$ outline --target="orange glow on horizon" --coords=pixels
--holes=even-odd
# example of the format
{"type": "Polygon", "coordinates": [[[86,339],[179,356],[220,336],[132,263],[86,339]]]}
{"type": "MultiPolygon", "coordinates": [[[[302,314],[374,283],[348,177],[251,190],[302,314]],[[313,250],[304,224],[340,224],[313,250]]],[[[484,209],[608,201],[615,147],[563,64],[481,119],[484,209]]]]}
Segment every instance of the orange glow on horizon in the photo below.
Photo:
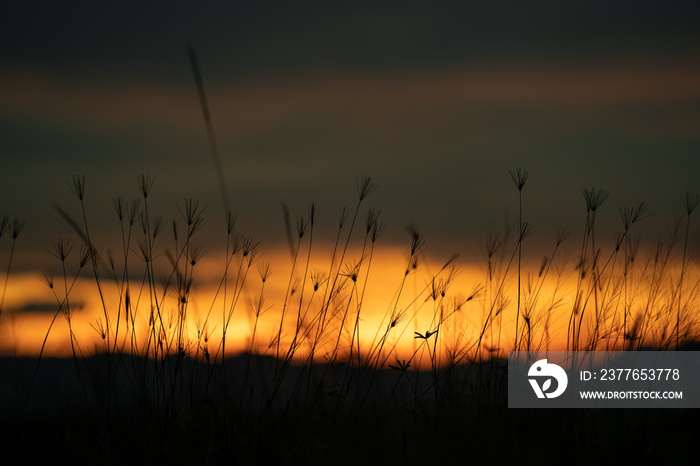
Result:
{"type": "MultiPolygon", "coordinates": [[[[84,269],[69,293],[68,303],[72,311],[70,324],[58,305],[65,295],[64,279],[55,275],[53,291],[34,274],[11,275],[0,325],[0,354],[38,357],[48,330],[43,356],[70,357],[74,350],[79,357],[110,350],[141,354],[152,353],[161,335],[165,345],[158,350],[175,354],[179,349],[189,356],[220,361],[222,333],[228,313],[232,311],[226,334],[226,356],[251,351],[255,354],[284,357],[292,352],[295,362],[306,361],[316,340],[314,360],[357,361],[372,363],[382,367],[403,359],[415,367],[449,364],[453,360],[503,355],[514,348],[516,319],[522,349],[566,350],[569,319],[575,304],[579,276],[573,264],[555,261],[544,281],[539,276],[540,267],[525,263],[521,277],[520,316],[517,312],[517,267],[511,266],[504,281],[503,276],[508,261],[500,263],[489,283],[485,265],[462,264],[442,295],[441,288],[452,270],[443,263],[426,262],[419,256],[416,268],[410,267],[404,281],[408,253],[396,248],[377,248],[369,262],[369,253],[359,265],[356,283],[351,279],[361,251],[349,251],[337,276],[337,259],[331,275],[338,277],[335,283],[322,282],[314,292],[319,273],[328,275],[330,259],[320,260],[312,253],[306,276],[306,251],[301,251],[290,283],[291,261],[289,254],[280,252],[255,257],[251,265],[248,257],[234,256],[230,266],[224,299],[223,274],[224,256],[210,255],[195,265],[190,292],[182,303],[174,279],[164,297],[159,280],[155,286],[158,302],[151,322],[151,301],[148,283],[131,276],[129,290],[129,323],[125,317],[125,294],[114,281],[100,279],[109,321],[108,327],[96,283],[89,266],[84,269]],[[263,300],[257,322],[255,315],[263,287],[257,264],[269,261],[271,274],[262,291],[263,300]],[[341,289],[331,301],[322,297],[328,286],[341,289]],[[40,304],[42,312],[30,310],[40,304]],[[322,332],[318,321],[326,321],[322,332]],[[284,301],[288,285],[292,290],[284,301]]],[[[588,299],[579,340],[584,343],[593,333],[595,314],[600,318],[598,349],[621,348],[624,302],[628,308],[628,333],[645,311],[652,288],[646,273],[629,273],[626,292],[617,278],[600,287],[596,311],[592,293],[584,293],[579,303],[588,299]]],[[[664,321],[657,315],[646,328],[646,343],[668,337],[676,317],[669,314],[664,321]]],[[[657,309],[672,309],[673,295],[663,291],[655,300],[657,309]]],[[[687,290],[693,290],[698,278],[686,276],[687,290]]],[[[685,307],[692,308],[695,299],[689,291],[685,307]]],[[[679,272],[673,269],[665,279],[672,283],[679,272]]],[[[180,273],[192,274],[192,267],[181,266],[180,273]]],[[[684,316],[684,320],[694,322],[694,316],[684,316]]]]}

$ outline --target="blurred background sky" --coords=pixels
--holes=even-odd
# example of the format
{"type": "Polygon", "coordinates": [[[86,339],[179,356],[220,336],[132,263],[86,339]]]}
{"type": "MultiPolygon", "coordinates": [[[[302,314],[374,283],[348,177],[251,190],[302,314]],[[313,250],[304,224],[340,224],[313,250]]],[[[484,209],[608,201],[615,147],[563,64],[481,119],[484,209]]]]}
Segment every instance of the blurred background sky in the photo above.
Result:
{"type": "Polygon", "coordinates": [[[280,203],[285,201],[294,216],[305,212],[308,201],[319,202],[320,220],[332,232],[339,207],[355,202],[355,177],[370,174],[381,187],[366,204],[380,208],[387,226],[385,242],[409,245],[403,227],[412,222],[420,227],[433,251],[457,250],[467,257],[478,256],[485,233],[517,218],[517,192],[507,171],[521,166],[531,171],[524,192],[525,219],[536,225],[535,244],[552,245],[556,224],[569,224],[579,236],[586,212],[581,189],[594,186],[612,192],[600,215],[610,225],[609,238],[619,225],[618,208],[645,199],[654,215],[644,222],[650,236],[662,233],[673,213],[681,213],[681,194],[698,188],[700,136],[700,7],[693,1],[614,2],[599,0],[576,1],[352,2],[190,2],[169,0],[105,2],[3,2],[0,12],[0,212],[28,220],[19,245],[25,253],[44,252],[54,237],[71,235],[70,229],[50,205],[55,202],[77,217],[79,205],[64,181],[76,173],[86,174],[88,215],[101,234],[118,231],[110,200],[116,196],[138,197],[136,176],[148,172],[156,177],[152,198],[162,216],[177,216],[176,201],[195,196],[208,205],[206,236],[224,238],[223,211],[186,47],[190,43],[197,51],[233,208],[239,215],[239,229],[263,240],[263,248],[287,247],[280,203]]]}

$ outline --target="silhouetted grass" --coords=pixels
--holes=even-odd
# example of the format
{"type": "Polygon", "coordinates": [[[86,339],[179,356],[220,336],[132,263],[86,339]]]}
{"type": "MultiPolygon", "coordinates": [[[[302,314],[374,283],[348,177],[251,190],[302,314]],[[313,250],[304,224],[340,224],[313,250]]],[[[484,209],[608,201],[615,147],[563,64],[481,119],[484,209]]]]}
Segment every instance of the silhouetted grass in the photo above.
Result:
{"type": "MultiPolygon", "coordinates": [[[[10,457],[18,460],[35,453],[64,461],[115,464],[131,461],[165,464],[203,462],[269,463],[381,462],[415,464],[449,461],[493,461],[536,462],[548,451],[543,439],[563,453],[579,452],[627,459],[614,445],[637,445],[628,458],[661,457],[670,434],[656,423],[667,423],[681,437],[691,414],[678,412],[564,410],[557,413],[507,410],[507,380],[503,356],[508,349],[553,350],[552,318],[568,318],[566,349],[574,350],[679,349],[697,339],[697,281],[690,259],[691,214],[698,203],[695,195],[685,194],[684,247],[676,251],[681,221],[675,222],[667,239],[656,241],[646,254],[641,251],[633,230],[648,214],[644,203],[620,209],[621,229],[613,246],[596,243],[596,213],[608,196],[606,191],[584,190],[585,222],[579,257],[572,264],[561,251],[571,230],[558,228],[551,251],[534,270],[523,259],[523,245],[534,229],[523,217],[522,192],[529,172],[519,169],[511,174],[518,190],[520,211],[515,239],[508,232],[487,234],[484,280],[455,291],[460,270],[456,254],[431,274],[417,265],[427,240],[416,227],[409,227],[405,262],[398,271],[398,286],[386,304],[380,326],[371,329],[361,325],[367,288],[372,284],[376,245],[384,226],[377,209],[361,210],[378,185],[369,177],[358,178],[355,207],[341,210],[327,268],[313,269],[311,258],[323,244],[314,237],[318,211],[315,203],[297,220],[291,267],[272,336],[259,334],[260,317],[271,309],[265,305],[266,284],[275,269],[261,258],[261,244],[252,237],[235,231],[236,215],[228,213],[221,247],[199,243],[206,208],[191,198],[178,205],[181,219],[166,220],[152,212],[150,201],[155,178],[145,175],[138,178],[140,200],[114,199],[121,251],[104,250],[90,233],[85,179],[78,175],[68,182],[79,202],[82,225],[59,208],[78,238],[55,240],[49,252],[60,265],[60,274],[44,271],[40,279],[55,295],[56,310],[37,358],[3,360],[3,373],[13,374],[3,400],[4,437],[12,446],[10,457]],[[73,286],[88,268],[103,312],[92,325],[103,344],[94,350],[86,350],[73,332],[73,286]],[[220,278],[213,301],[199,304],[207,312],[198,320],[188,317],[202,257],[222,249],[220,278]],[[43,360],[46,340],[60,314],[67,320],[72,361],[43,360]],[[244,354],[231,358],[225,341],[234,318],[247,312],[252,333],[244,354]],[[464,332],[465,308],[482,315],[474,333],[464,332]],[[414,336],[413,353],[398,353],[397,342],[407,331],[414,336]],[[514,314],[514,340],[502,335],[505,316],[514,314]],[[574,276],[575,299],[565,300],[562,282],[574,276]],[[418,313],[429,311],[432,317],[427,327],[414,328],[418,313]],[[408,282],[422,275],[425,284],[410,292],[408,282]],[[257,297],[248,306],[241,297],[246,290],[257,297]],[[114,289],[117,299],[109,302],[103,290],[114,289]],[[355,251],[349,246],[354,239],[363,245],[355,251]],[[218,341],[211,338],[217,328],[223,333],[218,341]],[[77,253],[77,268],[69,266],[77,253]]],[[[15,220],[5,283],[9,280],[15,241],[23,224],[15,220]]]]}

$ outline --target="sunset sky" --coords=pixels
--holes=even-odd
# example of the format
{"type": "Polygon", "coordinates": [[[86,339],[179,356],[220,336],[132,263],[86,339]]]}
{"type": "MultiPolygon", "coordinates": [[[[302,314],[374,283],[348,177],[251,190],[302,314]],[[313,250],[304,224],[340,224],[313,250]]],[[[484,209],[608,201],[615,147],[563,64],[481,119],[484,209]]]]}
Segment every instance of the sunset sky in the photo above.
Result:
{"type": "Polygon", "coordinates": [[[695,2],[614,2],[594,1],[472,2],[294,2],[198,3],[169,1],[101,3],[83,2],[10,2],[0,7],[0,158],[0,211],[28,221],[18,246],[25,254],[17,269],[35,267],[53,238],[72,233],[51,206],[53,202],[75,215],[79,208],[64,180],[79,172],[86,174],[88,214],[105,235],[117,226],[110,202],[115,196],[137,197],[136,176],[148,172],[156,177],[152,199],[166,216],[177,216],[175,202],[193,196],[209,205],[206,235],[214,239],[223,229],[223,211],[186,48],[191,43],[198,54],[233,209],[239,214],[239,228],[259,238],[267,248],[287,247],[280,204],[285,201],[294,216],[305,212],[308,201],[319,202],[320,221],[333,230],[340,206],[354,203],[356,176],[371,175],[380,186],[368,205],[380,208],[387,225],[385,243],[408,244],[403,228],[412,221],[427,235],[427,248],[437,255],[456,250],[468,259],[478,257],[484,234],[516,218],[517,192],[507,172],[519,166],[531,170],[524,192],[525,217],[537,227],[533,242],[550,245],[557,223],[581,230],[585,213],[581,188],[598,187],[612,192],[600,218],[617,229],[619,207],[646,199],[655,215],[646,223],[651,235],[662,232],[672,213],[679,213],[681,193],[698,188],[700,141],[700,12],[695,2]]]}
{"type": "Polygon", "coordinates": [[[578,464],[679,463],[696,454],[697,414],[682,410],[682,388],[695,401],[689,365],[623,366],[610,352],[652,351],[648,364],[662,352],[700,350],[700,0],[350,0],[191,1],[183,0],[28,0],[0,2],[0,423],[1,464],[133,464],[141,459],[152,464],[365,464],[538,463],[552,453],[574,452],[578,464]],[[528,397],[567,398],[612,398],[612,415],[579,410],[518,410],[510,390],[519,376],[528,397]],[[565,351],[573,362],[592,361],[583,352],[602,351],[614,384],[581,387],[595,366],[572,365],[568,377],[554,351],[565,351]],[[220,158],[218,171],[202,109],[196,69],[201,76],[220,158]],[[132,226],[116,214],[115,200],[135,207],[132,226]],[[591,190],[606,201],[591,215],[583,195],[591,190]],[[507,363],[527,351],[527,378],[507,363]],[[146,202],[138,183],[146,174],[154,181],[146,202]],[[238,218],[234,228],[227,224],[227,203],[238,218]],[[675,409],[632,410],[644,392],[644,407],[675,409]],[[515,177],[529,173],[520,193],[515,177]],[[85,179],[84,201],[76,192],[85,179]]]}

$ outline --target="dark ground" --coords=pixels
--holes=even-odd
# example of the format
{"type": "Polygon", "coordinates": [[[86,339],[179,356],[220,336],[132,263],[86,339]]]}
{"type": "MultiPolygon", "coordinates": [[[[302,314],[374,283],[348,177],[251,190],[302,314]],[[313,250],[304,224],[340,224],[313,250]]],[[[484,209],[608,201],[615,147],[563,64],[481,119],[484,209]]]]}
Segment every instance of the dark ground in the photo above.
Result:
{"type": "Polygon", "coordinates": [[[215,367],[189,359],[172,358],[157,364],[125,355],[99,356],[79,361],[80,379],[73,359],[42,359],[36,379],[26,397],[38,360],[30,358],[0,358],[0,398],[3,464],[23,464],[33,460],[62,464],[526,464],[589,464],[604,463],[677,464],[696,458],[700,420],[696,410],[550,409],[507,409],[505,360],[461,366],[439,373],[439,390],[435,390],[435,373],[397,370],[374,371],[349,368],[343,364],[332,366],[316,365],[312,373],[291,365],[280,378],[280,365],[273,359],[243,355],[226,361],[226,389],[220,365],[215,367]],[[247,366],[249,376],[242,390],[247,366]]]}

